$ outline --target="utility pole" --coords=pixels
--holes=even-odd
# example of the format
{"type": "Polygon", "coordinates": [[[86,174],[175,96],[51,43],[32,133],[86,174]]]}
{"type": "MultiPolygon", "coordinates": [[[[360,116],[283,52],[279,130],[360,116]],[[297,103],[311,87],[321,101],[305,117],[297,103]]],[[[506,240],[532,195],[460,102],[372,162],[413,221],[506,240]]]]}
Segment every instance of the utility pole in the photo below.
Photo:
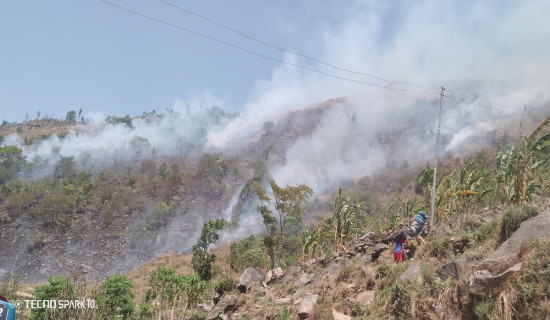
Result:
{"type": "Polygon", "coordinates": [[[436,143],[435,153],[434,168],[433,178],[432,191],[431,201],[430,218],[430,229],[432,229],[434,225],[434,220],[435,198],[436,189],[437,169],[438,153],[440,141],[441,114],[442,108],[442,101],[444,94],[445,89],[443,85],[441,88],[439,108],[439,117],[437,130],[436,143]]]}

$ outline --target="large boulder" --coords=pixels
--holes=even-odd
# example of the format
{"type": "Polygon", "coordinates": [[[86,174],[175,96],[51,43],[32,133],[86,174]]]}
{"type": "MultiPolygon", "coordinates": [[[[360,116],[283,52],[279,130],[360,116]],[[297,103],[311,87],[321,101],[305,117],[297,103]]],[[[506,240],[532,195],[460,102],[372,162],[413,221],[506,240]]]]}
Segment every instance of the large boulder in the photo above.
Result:
{"type": "Polygon", "coordinates": [[[280,281],[280,282],[284,284],[288,282],[293,279],[300,273],[301,269],[297,267],[293,267],[288,270],[287,271],[282,277],[280,281]]]}
{"type": "Polygon", "coordinates": [[[340,273],[340,271],[352,265],[352,263],[349,259],[345,258],[338,261],[334,261],[331,263],[329,265],[326,269],[330,278],[332,278],[336,276],[340,273]]]}
{"type": "Polygon", "coordinates": [[[473,255],[460,259],[454,260],[443,265],[437,269],[436,274],[441,280],[446,281],[449,277],[456,280],[460,279],[460,277],[466,273],[471,270],[472,266],[477,265],[483,259],[483,255],[473,255]]]}
{"type": "Polygon", "coordinates": [[[521,223],[520,228],[513,233],[511,237],[504,242],[500,246],[496,251],[489,255],[488,259],[494,259],[509,256],[517,252],[522,245],[527,245],[538,238],[550,238],[550,211],[545,211],[537,216],[521,223]]]}
{"type": "Polygon", "coordinates": [[[239,300],[236,296],[230,295],[223,295],[219,302],[215,306],[208,314],[207,320],[214,320],[223,319],[222,315],[226,313],[235,311],[239,306],[239,300]]]}
{"type": "Polygon", "coordinates": [[[398,279],[398,282],[410,281],[414,281],[420,279],[422,275],[420,266],[420,262],[417,260],[411,262],[406,270],[402,273],[398,279]]]}
{"type": "Polygon", "coordinates": [[[317,303],[318,296],[319,295],[310,293],[306,293],[300,303],[298,310],[298,317],[301,319],[306,319],[308,318],[313,314],[315,307],[317,303]]]}
{"type": "Polygon", "coordinates": [[[500,292],[503,285],[510,277],[521,270],[521,263],[517,263],[517,264],[511,267],[500,274],[494,275],[488,270],[484,270],[476,271],[470,276],[469,283],[469,292],[475,295],[485,297],[493,296],[497,293],[500,292]]]}
{"type": "Polygon", "coordinates": [[[259,268],[249,267],[244,271],[239,280],[237,287],[241,293],[247,293],[250,289],[253,284],[260,284],[264,279],[265,275],[263,271],[259,268]]]}
{"type": "Polygon", "coordinates": [[[312,281],[312,275],[311,275],[307,273],[302,273],[296,280],[293,285],[293,286],[298,287],[304,286],[312,281]]]}
{"type": "Polygon", "coordinates": [[[333,309],[332,310],[333,319],[336,320],[349,320],[353,319],[351,317],[337,311],[333,309]]]}

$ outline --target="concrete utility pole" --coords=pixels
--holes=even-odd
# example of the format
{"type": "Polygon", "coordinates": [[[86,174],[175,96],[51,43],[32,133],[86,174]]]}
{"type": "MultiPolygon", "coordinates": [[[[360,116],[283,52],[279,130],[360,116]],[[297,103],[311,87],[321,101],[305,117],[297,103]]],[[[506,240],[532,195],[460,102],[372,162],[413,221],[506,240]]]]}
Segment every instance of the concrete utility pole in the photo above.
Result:
{"type": "Polygon", "coordinates": [[[436,143],[435,153],[434,168],[433,178],[432,191],[431,201],[430,218],[430,231],[434,225],[434,220],[435,198],[436,188],[437,170],[438,152],[439,148],[440,138],[441,116],[442,106],[442,101],[444,94],[445,89],[442,85],[440,96],[439,113],[439,117],[437,130],[436,143]]]}

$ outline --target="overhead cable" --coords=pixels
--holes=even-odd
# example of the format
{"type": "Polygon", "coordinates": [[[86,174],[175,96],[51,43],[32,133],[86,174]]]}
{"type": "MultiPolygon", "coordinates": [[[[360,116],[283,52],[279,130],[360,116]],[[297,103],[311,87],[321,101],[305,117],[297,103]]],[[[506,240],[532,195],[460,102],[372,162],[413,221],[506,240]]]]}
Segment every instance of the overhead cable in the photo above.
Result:
{"type": "Polygon", "coordinates": [[[298,52],[292,51],[256,38],[226,25],[192,11],[169,2],[164,0],[156,0],[158,1],[175,8],[195,16],[199,18],[210,22],[216,25],[242,36],[248,39],[269,47],[288,53],[305,58],[323,65],[333,68],[337,70],[344,71],[350,73],[364,76],[387,82],[395,84],[399,84],[412,86],[430,89],[439,89],[438,87],[426,86],[408,82],[388,80],[381,77],[348,69],[334,65],[298,52]]]}
{"type": "Polygon", "coordinates": [[[433,92],[421,91],[385,86],[363,81],[335,75],[309,67],[273,58],[236,45],[231,43],[206,34],[184,27],[144,14],[110,2],[105,0],[99,0],[104,3],[128,12],[141,17],[163,24],[200,36],[223,44],[248,53],[259,57],[279,63],[284,64],[303,69],[333,78],[345,81],[367,85],[388,90],[406,92],[418,94],[432,95],[434,96],[439,94],[433,92]]]}

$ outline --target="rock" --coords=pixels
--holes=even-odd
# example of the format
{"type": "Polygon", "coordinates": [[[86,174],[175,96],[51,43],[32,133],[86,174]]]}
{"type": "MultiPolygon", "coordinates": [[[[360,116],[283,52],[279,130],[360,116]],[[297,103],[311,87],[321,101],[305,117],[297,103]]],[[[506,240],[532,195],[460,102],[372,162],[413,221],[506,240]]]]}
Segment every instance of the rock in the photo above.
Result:
{"type": "Polygon", "coordinates": [[[293,285],[293,286],[300,287],[305,285],[311,282],[312,281],[312,277],[310,274],[306,273],[302,273],[296,280],[293,285]]]}
{"type": "Polygon", "coordinates": [[[511,255],[517,252],[522,245],[527,245],[538,238],[550,238],[550,211],[545,211],[537,216],[521,223],[520,228],[513,233],[511,237],[504,242],[496,251],[489,255],[488,259],[494,259],[511,255]]]}
{"type": "Polygon", "coordinates": [[[361,306],[366,307],[371,304],[374,300],[375,290],[367,290],[362,292],[361,292],[357,295],[355,299],[361,306]]]}
{"type": "Polygon", "coordinates": [[[312,315],[317,302],[318,296],[318,295],[310,293],[306,293],[301,302],[298,309],[298,317],[301,319],[306,319],[312,315]]]}
{"type": "Polygon", "coordinates": [[[283,277],[284,273],[282,269],[279,267],[276,268],[272,270],[273,272],[273,276],[275,280],[279,280],[283,277]]]}
{"type": "Polygon", "coordinates": [[[371,253],[371,258],[373,262],[377,260],[381,253],[389,249],[389,246],[385,244],[381,243],[378,243],[374,248],[374,250],[372,254],[371,253]]]}
{"type": "Polygon", "coordinates": [[[353,319],[351,317],[344,314],[340,313],[337,311],[333,309],[332,310],[333,319],[336,320],[349,320],[353,319]]]}
{"type": "Polygon", "coordinates": [[[284,284],[291,280],[298,275],[301,270],[301,269],[297,267],[293,267],[288,270],[287,271],[282,277],[280,282],[284,284]]]}
{"type": "Polygon", "coordinates": [[[516,264],[502,273],[495,276],[493,276],[491,272],[487,270],[476,271],[470,276],[469,283],[469,292],[475,295],[480,296],[487,297],[492,296],[500,291],[503,284],[514,274],[521,270],[521,263],[516,264]]]}
{"type": "Polygon", "coordinates": [[[265,274],[263,282],[266,284],[269,284],[273,278],[273,270],[270,270],[265,274]]]}
{"type": "Polygon", "coordinates": [[[329,265],[326,270],[328,271],[329,277],[333,277],[339,274],[341,270],[342,270],[351,265],[353,263],[348,259],[343,259],[339,261],[335,261],[330,264],[329,265]]]}
{"type": "Polygon", "coordinates": [[[365,234],[360,238],[359,239],[359,240],[363,241],[367,239],[373,240],[375,237],[375,233],[372,231],[369,232],[365,234]]]}
{"type": "Polygon", "coordinates": [[[234,311],[239,307],[239,300],[236,296],[230,295],[223,295],[219,302],[215,306],[209,313],[207,318],[208,320],[223,319],[223,313],[226,313],[234,311]]]}
{"type": "Polygon", "coordinates": [[[290,304],[292,299],[291,297],[286,297],[284,298],[277,299],[273,302],[275,302],[275,304],[279,305],[290,304]]]}
{"type": "Polygon", "coordinates": [[[247,293],[250,289],[251,286],[256,283],[261,283],[263,280],[265,276],[264,272],[261,269],[257,268],[249,267],[244,271],[239,280],[237,287],[241,293],[247,293]]]}
{"type": "Polygon", "coordinates": [[[450,238],[450,241],[453,248],[454,253],[456,254],[461,253],[459,254],[464,253],[465,249],[471,246],[474,242],[473,236],[463,236],[459,237],[454,237],[450,238]]]}
{"type": "Polygon", "coordinates": [[[418,260],[413,260],[409,265],[407,269],[402,273],[398,279],[398,282],[409,281],[418,280],[422,276],[421,272],[420,263],[418,260]]]}
{"type": "Polygon", "coordinates": [[[296,291],[292,296],[292,300],[296,302],[297,301],[303,297],[306,293],[306,290],[304,288],[300,288],[296,290],[296,291]]]}
{"type": "Polygon", "coordinates": [[[477,264],[482,260],[483,256],[481,255],[475,255],[471,256],[468,256],[464,258],[460,259],[454,260],[443,265],[436,271],[436,275],[442,280],[445,281],[450,277],[456,280],[460,279],[462,275],[471,270],[471,267],[477,264]]]}

